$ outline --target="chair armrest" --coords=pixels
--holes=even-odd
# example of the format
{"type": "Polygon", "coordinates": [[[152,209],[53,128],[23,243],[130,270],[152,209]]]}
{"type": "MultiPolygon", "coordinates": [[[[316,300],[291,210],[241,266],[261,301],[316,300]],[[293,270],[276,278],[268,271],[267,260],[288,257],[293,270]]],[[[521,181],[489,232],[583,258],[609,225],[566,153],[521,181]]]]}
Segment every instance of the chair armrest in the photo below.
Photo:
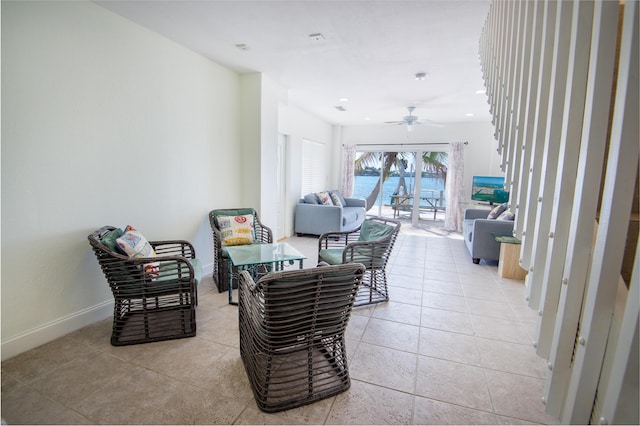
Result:
{"type": "Polygon", "coordinates": [[[239,298],[238,305],[239,325],[241,336],[250,336],[257,341],[262,342],[266,339],[265,325],[264,321],[265,303],[264,297],[248,271],[242,271],[239,276],[238,283],[238,290],[239,298]]]}
{"type": "Polygon", "coordinates": [[[253,293],[255,292],[257,287],[256,284],[248,271],[244,270],[240,272],[239,278],[239,282],[240,288],[246,291],[253,293]]]}
{"type": "Polygon", "coordinates": [[[357,241],[359,237],[359,232],[360,228],[353,231],[336,231],[323,233],[318,240],[318,252],[323,249],[341,248],[345,248],[349,243],[357,241]]]}
{"type": "Polygon", "coordinates": [[[273,237],[272,230],[267,226],[263,224],[260,220],[256,218],[255,223],[256,224],[255,229],[255,238],[257,242],[266,243],[273,243],[273,237]]]}
{"type": "Polygon", "coordinates": [[[346,204],[346,206],[351,207],[362,207],[366,209],[366,201],[365,199],[353,198],[345,198],[346,204]]]}
{"type": "Polygon", "coordinates": [[[295,206],[294,223],[295,232],[300,233],[308,233],[318,235],[331,230],[341,229],[343,214],[342,206],[330,206],[304,203],[300,203],[295,206]]]}
{"type": "Polygon", "coordinates": [[[195,250],[193,246],[190,242],[183,240],[166,240],[162,241],[150,241],[150,243],[159,257],[172,256],[179,256],[192,259],[196,258],[195,250]]]}
{"type": "Polygon", "coordinates": [[[488,216],[491,211],[492,210],[482,209],[466,209],[464,213],[464,219],[487,219],[488,216]]]}
{"type": "Polygon", "coordinates": [[[474,241],[481,241],[485,239],[494,239],[492,233],[507,235],[512,235],[513,233],[514,222],[510,221],[486,219],[475,219],[473,227],[473,237],[474,241]]]}

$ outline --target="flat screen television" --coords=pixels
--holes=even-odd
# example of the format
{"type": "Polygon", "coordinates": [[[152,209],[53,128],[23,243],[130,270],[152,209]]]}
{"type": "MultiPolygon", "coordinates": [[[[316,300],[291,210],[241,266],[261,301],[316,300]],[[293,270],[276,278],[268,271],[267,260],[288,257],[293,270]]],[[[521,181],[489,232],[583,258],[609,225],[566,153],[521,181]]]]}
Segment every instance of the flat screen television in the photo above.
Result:
{"type": "Polygon", "coordinates": [[[504,184],[505,180],[504,177],[484,176],[473,176],[472,187],[472,193],[471,198],[473,201],[484,202],[491,205],[505,203],[509,200],[509,192],[504,189],[504,184]]]}

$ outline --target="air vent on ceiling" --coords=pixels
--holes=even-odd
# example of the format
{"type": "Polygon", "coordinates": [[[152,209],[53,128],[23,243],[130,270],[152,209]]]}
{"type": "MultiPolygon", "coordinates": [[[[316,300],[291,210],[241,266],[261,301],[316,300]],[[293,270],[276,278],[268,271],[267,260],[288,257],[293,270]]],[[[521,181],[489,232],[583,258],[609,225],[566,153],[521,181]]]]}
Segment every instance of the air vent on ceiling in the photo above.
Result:
{"type": "Polygon", "coordinates": [[[339,111],[343,111],[342,112],[346,111],[346,108],[344,106],[340,105],[334,107],[339,111]]]}

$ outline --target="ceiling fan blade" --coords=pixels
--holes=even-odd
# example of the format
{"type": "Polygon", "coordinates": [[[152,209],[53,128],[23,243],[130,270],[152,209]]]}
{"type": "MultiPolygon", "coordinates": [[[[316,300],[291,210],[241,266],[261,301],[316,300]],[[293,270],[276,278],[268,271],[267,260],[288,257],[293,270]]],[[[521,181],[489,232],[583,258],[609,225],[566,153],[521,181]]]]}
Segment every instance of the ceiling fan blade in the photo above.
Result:
{"type": "Polygon", "coordinates": [[[431,120],[426,120],[424,119],[414,123],[415,124],[422,124],[434,127],[443,127],[445,126],[441,123],[436,122],[431,120]]]}

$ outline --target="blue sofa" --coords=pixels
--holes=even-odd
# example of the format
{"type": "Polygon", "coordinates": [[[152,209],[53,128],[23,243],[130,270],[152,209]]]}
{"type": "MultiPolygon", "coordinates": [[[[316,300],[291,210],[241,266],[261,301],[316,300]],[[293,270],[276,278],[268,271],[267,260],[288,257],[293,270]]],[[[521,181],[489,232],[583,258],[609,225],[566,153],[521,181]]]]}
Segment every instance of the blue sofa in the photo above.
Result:
{"type": "Polygon", "coordinates": [[[466,245],[472,257],[473,263],[478,264],[481,259],[490,260],[499,261],[500,245],[495,239],[492,233],[511,236],[513,234],[514,220],[500,220],[487,218],[491,210],[483,209],[466,209],[464,215],[463,230],[463,234],[466,245]]]}
{"type": "Polygon", "coordinates": [[[305,195],[296,206],[294,218],[294,229],[297,235],[307,234],[316,235],[320,235],[326,232],[347,231],[351,231],[358,228],[364,221],[366,214],[366,200],[355,198],[345,198],[336,190],[329,191],[337,195],[342,205],[325,205],[321,204],[316,194],[312,193],[305,195]]]}

